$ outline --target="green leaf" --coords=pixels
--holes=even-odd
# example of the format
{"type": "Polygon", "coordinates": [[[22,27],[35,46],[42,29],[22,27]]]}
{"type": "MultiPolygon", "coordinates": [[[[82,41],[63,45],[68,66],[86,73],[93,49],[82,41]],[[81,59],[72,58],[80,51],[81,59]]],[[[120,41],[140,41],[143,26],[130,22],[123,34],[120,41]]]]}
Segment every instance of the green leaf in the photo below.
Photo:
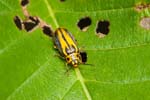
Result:
{"type": "Polygon", "coordinates": [[[88,64],[92,64],[95,66],[85,65],[79,65],[79,68],[69,70],[69,73],[65,73],[66,71],[65,61],[53,56],[58,53],[53,47],[52,39],[51,39],[42,33],[41,29],[38,29],[30,33],[18,30],[13,21],[14,16],[18,15],[22,18],[24,18],[19,1],[20,0],[0,0],[0,99],[3,100],[150,100],[150,61],[149,63],[150,56],[150,31],[140,27],[140,19],[144,16],[150,16],[149,9],[145,9],[140,12],[135,10],[135,5],[142,3],[150,3],[150,0],[77,0],[65,0],[63,3],[59,0],[32,0],[28,6],[31,15],[38,16],[47,22],[55,29],[58,27],[65,27],[73,34],[77,41],[79,46],[85,50],[88,54],[88,64]],[[107,20],[110,24],[110,32],[103,38],[99,38],[95,33],[98,20],[107,20]],[[81,32],[77,26],[79,19],[84,17],[88,16],[92,19],[92,24],[86,32],[81,32]]]}

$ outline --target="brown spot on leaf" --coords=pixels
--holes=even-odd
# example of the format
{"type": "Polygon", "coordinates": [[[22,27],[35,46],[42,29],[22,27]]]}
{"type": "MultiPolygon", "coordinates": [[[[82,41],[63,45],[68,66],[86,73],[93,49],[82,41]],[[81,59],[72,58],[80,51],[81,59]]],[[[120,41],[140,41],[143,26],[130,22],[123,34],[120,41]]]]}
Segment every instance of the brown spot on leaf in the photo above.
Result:
{"type": "Polygon", "coordinates": [[[147,8],[150,8],[150,4],[146,4],[142,3],[143,4],[139,4],[135,6],[135,10],[139,12],[147,8]]]}
{"type": "Polygon", "coordinates": [[[140,22],[140,26],[145,29],[148,30],[150,29],[150,17],[145,17],[141,19],[140,22]]]}

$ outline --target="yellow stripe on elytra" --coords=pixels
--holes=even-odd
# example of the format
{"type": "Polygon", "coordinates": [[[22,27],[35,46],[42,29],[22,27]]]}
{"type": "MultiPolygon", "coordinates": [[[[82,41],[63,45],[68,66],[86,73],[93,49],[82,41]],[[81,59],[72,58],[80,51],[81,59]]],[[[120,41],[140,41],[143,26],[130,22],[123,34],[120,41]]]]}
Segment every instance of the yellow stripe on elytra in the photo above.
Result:
{"type": "Polygon", "coordinates": [[[60,42],[63,54],[66,55],[67,55],[66,50],[66,48],[69,48],[66,42],[62,36],[63,33],[59,30],[57,30],[59,42],[60,42]]]}
{"type": "Polygon", "coordinates": [[[68,33],[63,29],[61,29],[61,30],[65,37],[70,46],[73,45],[75,47],[75,51],[78,51],[77,47],[75,43],[75,40],[74,42],[72,38],[74,38],[70,36],[69,33],[68,33]]]}

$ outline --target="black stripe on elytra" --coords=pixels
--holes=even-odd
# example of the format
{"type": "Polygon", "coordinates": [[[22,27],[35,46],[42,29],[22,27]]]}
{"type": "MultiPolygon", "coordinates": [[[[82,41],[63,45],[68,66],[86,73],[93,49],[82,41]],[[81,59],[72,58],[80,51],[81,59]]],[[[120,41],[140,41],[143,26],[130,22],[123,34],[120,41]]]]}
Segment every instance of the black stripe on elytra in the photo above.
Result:
{"type": "MultiPolygon", "coordinates": [[[[55,43],[54,43],[58,49],[60,53],[64,53],[63,52],[63,50],[61,49],[63,49],[59,39],[58,38],[58,31],[60,30],[57,29],[54,34],[54,38],[53,36],[54,40],[55,43]]],[[[62,55],[63,55],[64,54],[62,54],[62,55]]]]}

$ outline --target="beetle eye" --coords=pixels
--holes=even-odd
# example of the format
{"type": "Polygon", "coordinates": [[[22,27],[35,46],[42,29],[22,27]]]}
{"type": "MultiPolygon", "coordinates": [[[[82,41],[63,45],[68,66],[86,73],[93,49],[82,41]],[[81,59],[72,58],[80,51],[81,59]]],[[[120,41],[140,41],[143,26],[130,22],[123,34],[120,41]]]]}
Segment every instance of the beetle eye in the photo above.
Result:
{"type": "Polygon", "coordinates": [[[66,58],[67,61],[71,60],[69,59],[71,58],[66,58]]]}

